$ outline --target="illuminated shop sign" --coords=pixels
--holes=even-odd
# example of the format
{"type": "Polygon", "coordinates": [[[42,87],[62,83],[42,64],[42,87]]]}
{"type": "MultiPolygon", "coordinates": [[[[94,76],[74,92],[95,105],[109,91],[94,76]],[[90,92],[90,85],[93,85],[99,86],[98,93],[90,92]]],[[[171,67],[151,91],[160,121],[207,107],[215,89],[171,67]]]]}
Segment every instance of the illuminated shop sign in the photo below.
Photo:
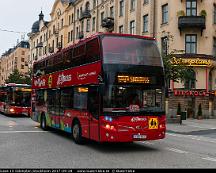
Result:
{"type": "Polygon", "coordinates": [[[174,90],[174,96],[196,96],[194,97],[203,96],[216,95],[216,92],[214,91],[211,92],[211,91],[208,92],[204,90],[201,91],[197,90],[191,91],[193,90],[174,90]]]}
{"type": "Polygon", "coordinates": [[[118,78],[118,83],[135,83],[150,84],[151,82],[151,78],[149,77],[140,77],[136,76],[124,75],[119,75],[117,76],[118,78]]]}
{"type": "Polygon", "coordinates": [[[203,67],[208,66],[212,66],[212,61],[207,59],[193,58],[179,58],[173,57],[171,61],[171,62],[173,65],[177,65],[192,66],[205,66],[203,67]]]}

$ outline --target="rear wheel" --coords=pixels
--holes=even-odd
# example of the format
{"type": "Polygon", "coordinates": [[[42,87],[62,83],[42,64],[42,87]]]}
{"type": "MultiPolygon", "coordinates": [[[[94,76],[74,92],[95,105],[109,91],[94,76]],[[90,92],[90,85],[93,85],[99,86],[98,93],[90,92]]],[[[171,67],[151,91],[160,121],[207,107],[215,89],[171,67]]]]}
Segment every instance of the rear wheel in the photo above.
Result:
{"type": "Polygon", "coordinates": [[[81,127],[79,123],[80,122],[75,122],[72,129],[72,135],[75,142],[75,143],[79,144],[83,144],[82,132],[81,127]]]}
{"type": "Polygon", "coordinates": [[[41,118],[40,125],[43,130],[47,130],[47,127],[45,115],[42,115],[41,118]]]}

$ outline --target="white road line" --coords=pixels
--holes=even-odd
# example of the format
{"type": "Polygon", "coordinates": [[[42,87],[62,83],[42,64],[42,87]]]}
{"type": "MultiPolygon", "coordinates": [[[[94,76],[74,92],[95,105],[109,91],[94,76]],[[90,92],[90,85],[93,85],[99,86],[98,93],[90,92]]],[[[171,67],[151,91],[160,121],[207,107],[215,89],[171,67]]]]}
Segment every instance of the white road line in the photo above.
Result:
{"type": "Polygon", "coordinates": [[[189,152],[181,150],[174,148],[166,148],[167,150],[175,152],[181,154],[187,154],[189,152]]]}
{"type": "Polygon", "coordinates": [[[167,135],[172,136],[178,137],[181,138],[185,138],[199,141],[208,142],[215,143],[216,145],[216,140],[215,140],[211,138],[198,136],[190,135],[175,134],[171,133],[166,133],[167,135]]]}
{"type": "Polygon", "coordinates": [[[150,142],[144,141],[140,143],[142,143],[148,145],[153,145],[155,144],[150,142]]]}
{"type": "Polygon", "coordinates": [[[48,131],[0,131],[0,134],[5,134],[18,133],[45,133],[48,131]]]}
{"type": "Polygon", "coordinates": [[[210,161],[216,162],[216,158],[205,157],[207,158],[202,158],[202,159],[210,161]]]}

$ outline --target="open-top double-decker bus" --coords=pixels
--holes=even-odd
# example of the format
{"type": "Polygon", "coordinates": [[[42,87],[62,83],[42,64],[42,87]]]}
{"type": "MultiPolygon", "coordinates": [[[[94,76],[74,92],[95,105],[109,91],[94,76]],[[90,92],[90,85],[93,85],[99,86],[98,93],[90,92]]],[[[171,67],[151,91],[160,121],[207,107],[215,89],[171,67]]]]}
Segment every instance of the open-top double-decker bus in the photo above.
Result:
{"type": "Polygon", "coordinates": [[[32,106],[32,119],[40,123],[41,127],[44,129],[51,127],[71,133],[76,143],[80,143],[85,139],[89,139],[101,142],[127,142],[163,139],[165,136],[166,127],[165,104],[164,70],[162,60],[155,39],[148,37],[134,35],[107,33],[98,33],[77,43],[59,51],[35,63],[33,69],[34,74],[32,86],[33,91],[32,106]]]}

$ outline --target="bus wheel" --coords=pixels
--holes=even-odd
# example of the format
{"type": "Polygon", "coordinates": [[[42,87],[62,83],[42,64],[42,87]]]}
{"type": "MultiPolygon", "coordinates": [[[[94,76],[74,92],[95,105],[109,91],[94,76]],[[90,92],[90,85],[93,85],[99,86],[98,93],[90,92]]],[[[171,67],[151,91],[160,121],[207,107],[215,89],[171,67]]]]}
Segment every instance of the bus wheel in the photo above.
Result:
{"type": "Polygon", "coordinates": [[[47,130],[46,120],[45,115],[42,115],[41,118],[40,125],[43,130],[47,130]]]}
{"type": "Polygon", "coordinates": [[[83,140],[82,135],[81,127],[79,123],[80,122],[75,122],[72,129],[72,135],[75,142],[75,143],[79,144],[83,144],[83,140]]]}

